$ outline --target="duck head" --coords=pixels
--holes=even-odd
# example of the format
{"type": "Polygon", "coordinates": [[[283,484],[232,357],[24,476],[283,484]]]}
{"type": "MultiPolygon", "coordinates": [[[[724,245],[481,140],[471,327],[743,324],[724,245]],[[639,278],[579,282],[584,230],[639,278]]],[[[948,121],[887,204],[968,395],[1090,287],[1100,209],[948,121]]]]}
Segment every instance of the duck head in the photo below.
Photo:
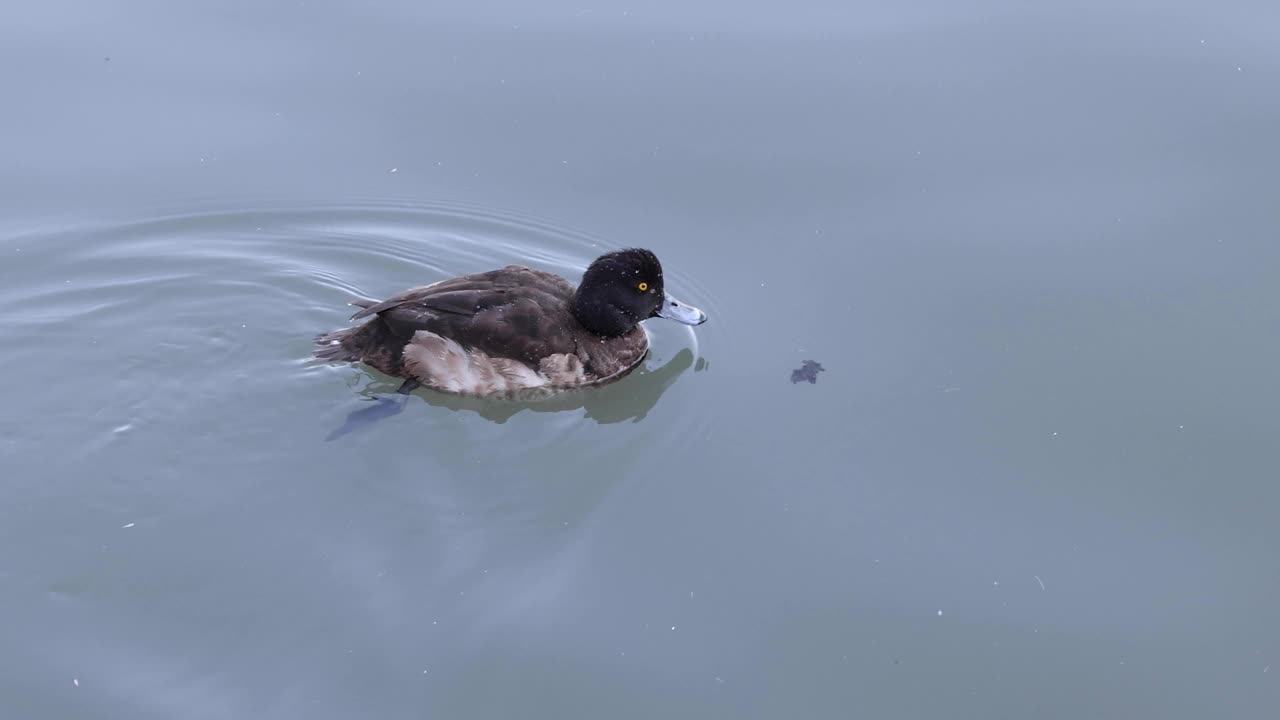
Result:
{"type": "Polygon", "coordinates": [[[585,272],[574,297],[573,314],[587,330],[602,337],[617,337],[628,333],[644,320],[658,316],[696,327],[707,320],[706,314],[697,308],[679,301],[665,291],[662,267],[655,254],[645,249],[632,248],[608,253],[596,259],[585,272]]]}

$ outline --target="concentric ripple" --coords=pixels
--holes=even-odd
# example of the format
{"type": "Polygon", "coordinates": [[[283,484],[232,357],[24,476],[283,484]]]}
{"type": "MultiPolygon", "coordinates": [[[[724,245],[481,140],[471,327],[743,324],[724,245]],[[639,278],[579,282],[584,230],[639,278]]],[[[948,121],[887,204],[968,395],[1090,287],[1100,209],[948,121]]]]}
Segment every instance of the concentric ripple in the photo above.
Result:
{"type": "MultiPolygon", "coordinates": [[[[464,205],[363,202],[319,207],[232,208],[164,215],[137,221],[27,233],[0,240],[5,280],[0,290],[0,320],[8,336],[6,366],[42,393],[17,398],[19,412],[10,414],[8,438],[21,438],[25,432],[52,432],[82,452],[128,441],[129,435],[151,426],[183,439],[196,432],[232,443],[250,433],[310,426],[317,441],[372,394],[393,389],[392,380],[359,367],[323,365],[310,359],[312,336],[346,325],[352,298],[384,296],[410,286],[517,262],[560,273],[574,281],[593,258],[617,245],[539,218],[464,205]],[[33,426],[19,422],[25,411],[58,419],[33,426]]],[[[671,262],[666,281],[673,293],[707,310],[713,321],[696,330],[659,320],[648,323],[654,350],[643,368],[617,384],[523,405],[419,393],[398,418],[382,421],[376,433],[405,440],[431,432],[488,434],[481,426],[528,416],[528,427],[503,441],[541,448],[570,436],[583,418],[600,424],[642,420],[671,394],[666,392],[704,365],[698,337],[715,337],[719,310],[711,293],[671,262]]],[[[639,431],[645,441],[681,444],[699,436],[710,424],[697,403],[682,403],[661,425],[639,431]]],[[[244,443],[243,453],[270,452],[261,443],[244,443]]],[[[350,443],[378,442],[366,436],[350,443]]]]}

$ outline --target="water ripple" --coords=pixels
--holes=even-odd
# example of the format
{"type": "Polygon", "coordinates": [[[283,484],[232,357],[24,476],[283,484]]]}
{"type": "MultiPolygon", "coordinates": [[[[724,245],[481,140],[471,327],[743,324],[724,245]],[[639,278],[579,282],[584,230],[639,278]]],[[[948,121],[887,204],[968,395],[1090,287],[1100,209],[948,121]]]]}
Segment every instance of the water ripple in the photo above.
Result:
{"type": "MultiPolygon", "coordinates": [[[[180,407],[150,405],[137,397],[173,392],[195,405],[243,402],[247,397],[279,397],[281,407],[309,407],[303,418],[273,410],[274,422],[337,422],[363,396],[386,391],[392,380],[362,368],[328,366],[309,361],[310,340],[315,334],[345,325],[353,297],[382,297],[407,287],[518,262],[565,275],[574,282],[592,259],[618,245],[546,219],[459,203],[415,203],[372,200],[326,206],[235,206],[162,213],[143,219],[30,231],[0,240],[0,252],[6,257],[0,321],[20,342],[11,346],[10,360],[37,366],[52,354],[73,354],[87,370],[68,384],[109,380],[129,400],[118,405],[142,416],[179,423],[180,407]]],[[[655,343],[652,357],[633,375],[616,384],[524,405],[422,394],[434,411],[380,425],[379,434],[435,430],[459,413],[501,425],[529,411],[537,428],[520,433],[529,447],[570,437],[582,418],[604,424],[643,421],[681,376],[705,364],[699,339],[716,338],[722,331],[715,295],[676,265],[665,268],[669,289],[689,302],[705,308],[713,321],[697,330],[659,320],[646,324],[655,343]]],[[[648,440],[677,446],[704,432],[710,421],[695,403],[667,420],[666,429],[642,432],[648,440]]],[[[143,422],[147,417],[101,417],[97,447],[121,440],[111,429],[143,422]]],[[[265,416],[244,423],[252,426],[271,421],[265,416]]],[[[475,438],[487,433],[469,424],[475,438]]]]}

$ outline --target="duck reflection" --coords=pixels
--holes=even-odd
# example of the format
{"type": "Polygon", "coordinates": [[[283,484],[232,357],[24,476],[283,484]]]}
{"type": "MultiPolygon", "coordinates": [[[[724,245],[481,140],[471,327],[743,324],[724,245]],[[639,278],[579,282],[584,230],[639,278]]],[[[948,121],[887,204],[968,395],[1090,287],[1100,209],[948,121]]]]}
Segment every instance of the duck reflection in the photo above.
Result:
{"type": "MultiPolygon", "coordinates": [[[[543,412],[559,412],[583,409],[587,418],[604,425],[628,421],[637,422],[643,419],[677,378],[694,365],[694,353],[686,347],[661,366],[652,368],[646,363],[619,381],[598,387],[568,391],[537,400],[504,401],[451,395],[424,390],[405,395],[396,393],[400,380],[374,380],[361,393],[370,404],[350,413],[341,426],[330,433],[325,440],[331,441],[350,433],[360,431],[381,420],[401,413],[412,397],[422,398],[430,405],[458,411],[470,411],[490,421],[501,424],[522,411],[543,412]]],[[[696,370],[703,370],[706,362],[699,358],[696,370]]]]}

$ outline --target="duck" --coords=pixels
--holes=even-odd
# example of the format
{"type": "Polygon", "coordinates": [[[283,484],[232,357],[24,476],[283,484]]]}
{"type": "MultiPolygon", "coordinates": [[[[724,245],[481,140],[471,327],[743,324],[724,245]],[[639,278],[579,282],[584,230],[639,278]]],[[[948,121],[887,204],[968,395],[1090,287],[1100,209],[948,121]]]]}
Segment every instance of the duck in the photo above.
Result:
{"type": "Polygon", "coordinates": [[[673,297],[665,288],[662,265],[651,249],[628,248],[605,253],[589,264],[576,288],[560,275],[520,265],[447,279],[402,291],[382,301],[356,300],[350,304],[360,308],[349,320],[365,320],[362,324],[317,336],[314,356],[328,362],[361,363],[404,381],[397,392],[404,395],[420,387],[448,394],[477,397],[531,398],[616,381],[635,369],[649,353],[650,339],[641,323],[652,318],[664,318],[693,327],[707,322],[706,313],[673,297]]]}

